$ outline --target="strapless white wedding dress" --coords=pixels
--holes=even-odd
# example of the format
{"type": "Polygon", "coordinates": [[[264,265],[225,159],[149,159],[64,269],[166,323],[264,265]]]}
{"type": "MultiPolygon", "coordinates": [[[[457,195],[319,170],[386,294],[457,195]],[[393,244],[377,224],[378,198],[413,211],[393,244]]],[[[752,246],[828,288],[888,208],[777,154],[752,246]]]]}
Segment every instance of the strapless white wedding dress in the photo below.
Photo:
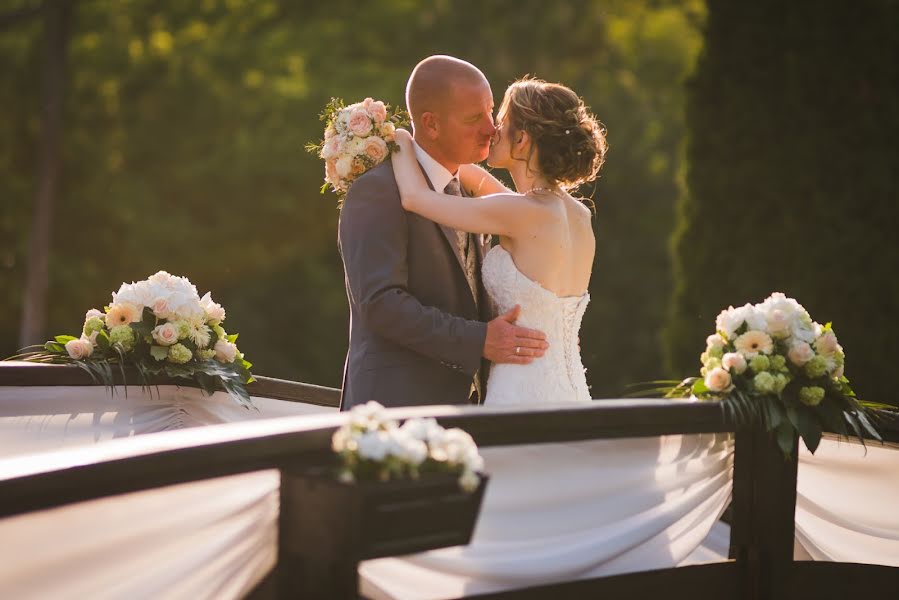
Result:
{"type": "Polygon", "coordinates": [[[519,271],[508,251],[497,245],[485,255],[482,266],[482,281],[499,314],[505,313],[517,304],[522,308],[516,325],[542,331],[546,334],[549,347],[543,357],[536,359],[527,365],[493,364],[489,375],[485,404],[489,406],[516,406],[568,402],[590,402],[591,398],[578,346],[578,334],[583,316],[589,302],[589,295],[560,297],[529,278],[519,271]]]}

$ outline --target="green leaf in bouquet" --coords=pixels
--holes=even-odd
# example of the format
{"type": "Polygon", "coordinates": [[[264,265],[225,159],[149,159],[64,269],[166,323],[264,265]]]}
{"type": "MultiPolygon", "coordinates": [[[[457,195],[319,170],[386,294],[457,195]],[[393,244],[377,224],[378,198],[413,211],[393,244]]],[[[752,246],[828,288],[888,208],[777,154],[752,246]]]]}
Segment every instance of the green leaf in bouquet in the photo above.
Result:
{"type": "Polygon", "coordinates": [[[204,394],[211,397],[217,390],[218,386],[218,378],[199,370],[195,372],[194,377],[204,394]]]}
{"type": "Polygon", "coordinates": [[[767,430],[774,430],[780,426],[785,420],[785,410],[780,400],[773,400],[773,401],[765,403],[765,408],[767,416],[767,430]]]}
{"type": "Polygon", "coordinates": [[[242,406],[248,409],[253,408],[258,410],[252,402],[248,392],[242,383],[229,379],[222,379],[223,386],[228,394],[242,406]]]}
{"type": "Polygon", "coordinates": [[[867,448],[866,446],[863,433],[862,433],[860,425],[854,413],[844,412],[843,415],[845,421],[851,426],[863,447],[867,448]]]}
{"type": "Polygon", "coordinates": [[[53,338],[58,344],[62,344],[64,346],[68,342],[73,340],[80,339],[70,335],[60,335],[53,338]]]}
{"type": "Polygon", "coordinates": [[[817,407],[818,413],[827,427],[835,433],[845,435],[847,432],[845,422],[843,416],[843,409],[839,401],[831,394],[826,394],[825,397],[817,407]]]}
{"type": "Polygon", "coordinates": [[[105,330],[100,332],[99,332],[95,340],[98,348],[104,354],[109,351],[110,347],[110,343],[108,334],[105,330]]]}
{"type": "Polygon", "coordinates": [[[142,312],[142,317],[140,323],[145,324],[151,325],[151,329],[156,324],[157,320],[155,315],[153,311],[150,307],[145,306],[142,312]]]}
{"type": "Polygon", "coordinates": [[[877,440],[883,443],[883,439],[871,422],[868,417],[865,410],[860,409],[855,411],[855,415],[864,430],[877,440]]]}
{"type": "Polygon", "coordinates": [[[158,361],[162,361],[165,360],[168,354],[168,348],[164,346],[152,345],[150,348],[150,354],[152,358],[158,361]]]}
{"type": "Polygon", "coordinates": [[[802,438],[808,450],[813,454],[819,445],[822,434],[822,429],[820,424],[812,409],[803,406],[797,408],[798,425],[797,430],[802,438]]]}
{"type": "Polygon", "coordinates": [[[66,353],[65,349],[63,345],[57,342],[49,342],[49,341],[44,344],[44,348],[49,352],[59,354],[66,353]]]}
{"type": "Polygon", "coordinates": [[[227,335],[227,341],[235,344],[238,338],[239,334],[229,334],[231,335],[227,335]]]}
{"type": "Polygon", "coordinates": [[[792,449],[795,438],[795,431],[791,425],[785,421],[778,427],[775,434],[778,445],[786,457],[789,458],[792,454],[792,449]]]}
{"type": "Polygon", "coordinates": [[[698,397],[703,394],[708,394],[710,391],[702,378],[698,378],[693,382],[692,389],[692,393],[698,397]]]}
{"type": "Polygon", "coordinates": [[[125,367],[126,359],[124,350],[120,344],[114,344],[112,347],[118,358],[119,369],[121,376],[126,398],[128,397],[128,383],[126,378],[125,367]]]}

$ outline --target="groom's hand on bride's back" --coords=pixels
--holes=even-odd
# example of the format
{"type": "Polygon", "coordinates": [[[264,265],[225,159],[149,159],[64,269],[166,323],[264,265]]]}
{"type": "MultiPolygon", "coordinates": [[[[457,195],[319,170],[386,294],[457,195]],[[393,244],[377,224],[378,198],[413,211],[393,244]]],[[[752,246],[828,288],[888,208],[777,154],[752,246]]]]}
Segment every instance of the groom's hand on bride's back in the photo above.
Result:
{"type": "Polygon", "coordinates": [[[512,310],[488,322],[483,354],[485,358],[494,363],[527,364],[542,356],[548,347],[545,334],[539,331],[520,327],[515,324],[520,312],[520,306],[516,305],[512,310]]]}

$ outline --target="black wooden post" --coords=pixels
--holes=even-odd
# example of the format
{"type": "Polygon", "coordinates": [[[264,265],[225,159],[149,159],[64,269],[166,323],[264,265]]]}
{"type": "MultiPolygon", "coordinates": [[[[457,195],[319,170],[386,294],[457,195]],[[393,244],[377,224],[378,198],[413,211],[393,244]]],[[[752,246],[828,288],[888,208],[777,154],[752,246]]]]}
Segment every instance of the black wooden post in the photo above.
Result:
{"type": "Polygon", "coordinates": [[[776,600],[787,597],[792,567],[794,543],[798,440],[794,442],[790,458],[786,458],[771,435],[759,429],[737,431],[736,438],[733,490],[730,556],[735,559],[740,569],[743,597],[748,600],[776,600]]]}

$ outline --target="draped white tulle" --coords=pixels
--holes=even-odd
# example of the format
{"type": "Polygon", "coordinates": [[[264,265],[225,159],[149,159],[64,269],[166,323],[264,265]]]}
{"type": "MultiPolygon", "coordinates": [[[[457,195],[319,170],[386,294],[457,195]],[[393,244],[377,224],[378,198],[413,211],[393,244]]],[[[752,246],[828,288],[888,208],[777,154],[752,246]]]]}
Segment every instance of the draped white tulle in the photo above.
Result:
{"type": "Polygon", "coordinates": [[[899,465],[899,447],[868,442],[866,449],[857,443],[824,438],[813,456],[800,444],[797,490],[796,521],[797,559],[876,564],[899,567],[899,465]]]}
{"type": "Polygon", "coordinates": [[[244,598],[275,565],[277,557],[277,526],[280,476],[276,470],[254,473],[122,495],[0,520],[0,599],[33,600],[152,598],[203,600],[244,598]]]}
{"type": "Polygon", "coordinates": [[[318,414],[337,410],[332,408],[260,397],[253,397],[254,409],[243,408],[222,391],[207,397],[197,388],[168,385],[150,388],[147,392],[135,386],[118,387],[114,395],[99,386],[48,386],[0,387],[0,457],[52,449],[148,433],[247,420],[303,414],[318,414]]]}
{"type": "Polygon", "coordinates": [[[364,594],[376,598],[446,598],[560,581],[676,566],[687,560],[702,543],[730,500],[733,444],[728,433],[591,441],[574,443],[487,448],[483,452],[491,478],[471,545],[433,551],[406,557],[366,561],[360,568],[364,594]]]}
{"type": "Polygon", "coordinates": [[[578,335],[582,319],[590,299],[588,293],[581,296],[559,297],[519,271],[510,254],[500,246],[496,246],[488,252],[483,261],[482,274],[484,285],[499,313],[505,313],[517,305],[522,308],[516,325],[541,331],[546,334],[549,347],[544,355],[527,365],[495,364],[491,367],[485,404],[489,406],[522,406],[567,402],[590,402],[591,398],[580,354],[578,335]]]}

